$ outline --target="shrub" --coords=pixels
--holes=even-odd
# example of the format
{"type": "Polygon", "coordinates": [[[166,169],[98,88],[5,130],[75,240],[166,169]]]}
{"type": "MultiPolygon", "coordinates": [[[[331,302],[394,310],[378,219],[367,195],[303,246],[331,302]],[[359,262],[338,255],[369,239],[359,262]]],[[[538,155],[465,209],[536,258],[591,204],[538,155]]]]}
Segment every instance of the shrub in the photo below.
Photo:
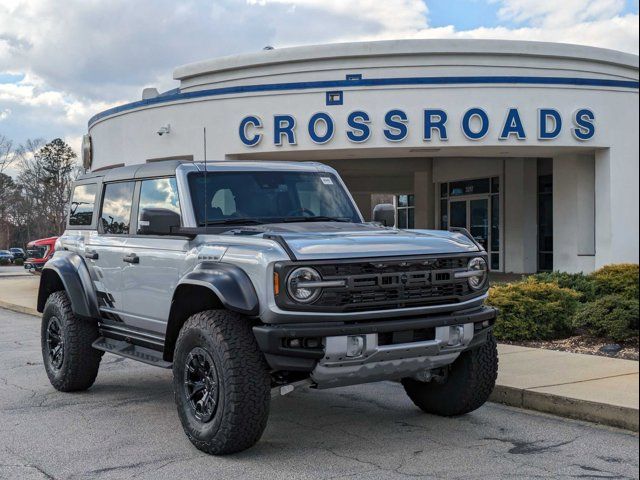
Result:
{"type": "Polygon", "coordinates": [[[596,282],[589,276],[585,275],[582,273],[568,273],[555,271],[553,272],[541,273],[528,277],[536,281],[542,283],[554,283],[563,288],[569,288],[579,293],[580,297],[580,302],[589,302],[596,298],[596,282]]]}
{"type": "Polygon", "coordinates": [[[572,333],[572,319],[579,305],[579,294],[569,289],[560,287],[557,283],[543,283],[528,279],[522,282],[495,286],[490,289],[488,303],[500,310],[494,330],[497,339],[514,341],[527,340],[546,340],[566,337],[572,333]]]}
{"type": "Polygon", "coordinates": [[[594,282],[596,289],[596,294],[599,296],[614,294],[619,294],[631,300],[639,298],[639,264],[614,264],[605,266],[591,274],[589,277],[594,282]]]}
{"type": "Polygon", "coordinates": [[[20,258],[18,258],[14,260],[14,264],[18,266],[22,266],[24,263],[24,259],[20,258]]]}
{"type": "Polygon", "coordinates": [[[622,294],[611,294],[598,299],[583,306],[577,313],[574,319],[574,326],[585,330],[591,335],[608,339],[617,342],[638,336],[639,314],[639,302],[637,298],[631,299],[622,294]]]}
{"type": "Polygon", "coordinates": [[[4,258],[0,258],[0,265],[5,266],[3,265],[8,265],[10,263],[8,259],[4,258]]]}

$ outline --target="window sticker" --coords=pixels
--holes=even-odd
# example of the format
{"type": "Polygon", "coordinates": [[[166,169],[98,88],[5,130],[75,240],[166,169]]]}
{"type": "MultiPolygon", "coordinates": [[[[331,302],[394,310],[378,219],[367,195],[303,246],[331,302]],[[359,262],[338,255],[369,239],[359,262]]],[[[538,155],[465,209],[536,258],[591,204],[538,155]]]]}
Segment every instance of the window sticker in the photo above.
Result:
{"type": "Polygon", "coordinates": [[[331,178],[329,177],[320,177],[323,184],[328,185],[333,185],[333,182],[331,178]]]}

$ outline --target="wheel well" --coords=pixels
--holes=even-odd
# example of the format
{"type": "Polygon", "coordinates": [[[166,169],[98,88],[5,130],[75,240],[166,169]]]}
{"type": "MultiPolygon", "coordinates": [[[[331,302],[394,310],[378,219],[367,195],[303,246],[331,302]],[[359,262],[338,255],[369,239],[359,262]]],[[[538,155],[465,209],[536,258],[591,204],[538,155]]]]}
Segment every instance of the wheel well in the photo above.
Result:
{"type": "Polygon", "coordinates": [[[37,311],[42,313],[48,297],[54,292],[64,290],[64,286],[62,281],[58,274],[54,270],[45,269],[41,274],[38,294],[37,311]]]}
{"type": "Polygon", "coordinates": [[[183,325],[190,316],[201,311],[215,309],[221,309],[225,308],[221,301],[213,291],[204,286],[187,284],[178,286],[173,296],[165,339],[163,359],[167,361],[172,361],[176,340],[183,325]]]}

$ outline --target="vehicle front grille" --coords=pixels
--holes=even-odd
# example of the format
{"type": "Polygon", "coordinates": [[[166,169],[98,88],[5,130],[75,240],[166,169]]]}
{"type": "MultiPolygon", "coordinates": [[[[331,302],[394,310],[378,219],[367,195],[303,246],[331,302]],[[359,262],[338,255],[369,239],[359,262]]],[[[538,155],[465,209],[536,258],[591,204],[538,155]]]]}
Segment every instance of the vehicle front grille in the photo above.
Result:
{"type": "Polygon", "coordinates": [[[304,264],[317,270],[321,275],[323,280],[345,280],[345,287],[325,288],[319,298],[312,304],[302,306],[287,299],[286,303],[278,302],[281,307],[289,309],[319,310],[327,312],[352,312],[450,304],[466,300],[478,293],[471,290],[466,279],[455,279],[454,271],[466,270],[469,259],[468,255],[442,258],[424,257],[408,257],[394,260],[350,261],[327,263],[304,264]]]}

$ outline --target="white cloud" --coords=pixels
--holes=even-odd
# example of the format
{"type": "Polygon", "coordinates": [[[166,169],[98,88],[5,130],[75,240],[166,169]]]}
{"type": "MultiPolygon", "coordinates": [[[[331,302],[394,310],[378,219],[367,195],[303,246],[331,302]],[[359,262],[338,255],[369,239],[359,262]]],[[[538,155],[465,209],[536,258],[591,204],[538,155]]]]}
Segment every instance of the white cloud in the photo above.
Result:
{"type": "Polygon", "coordinates": [[[138,99],[144,86],[156,86],[161,90],[176,87],[170,76],[175,66],[212,57],[259,50],[265,45],[284,46],[344,41],[409,38],[491,38],[556,41],[604,47],[638,53],[638,14],[623,14],[625,0],[488,0],[498,5],[498,15],[504,26],[459,31],[454,25],[435,28],[430,26],[428,5],[432,0],[272,0],[135,0],[0,0],[0,72],[25,76],[18,81],[0,84],[0,113],[4,118],[1,132],[21,142],[24,138],[61,136],[77,141],[86,129],[86,121],[93,114],[113,105],[138,99]]]}
{"type": "Polygon", "coordinates": [[[10,116],[11,112],[11,109],[7,108],[2,108],[4,109],[0,110],[0,122],[6,119],[10,116]]]}

